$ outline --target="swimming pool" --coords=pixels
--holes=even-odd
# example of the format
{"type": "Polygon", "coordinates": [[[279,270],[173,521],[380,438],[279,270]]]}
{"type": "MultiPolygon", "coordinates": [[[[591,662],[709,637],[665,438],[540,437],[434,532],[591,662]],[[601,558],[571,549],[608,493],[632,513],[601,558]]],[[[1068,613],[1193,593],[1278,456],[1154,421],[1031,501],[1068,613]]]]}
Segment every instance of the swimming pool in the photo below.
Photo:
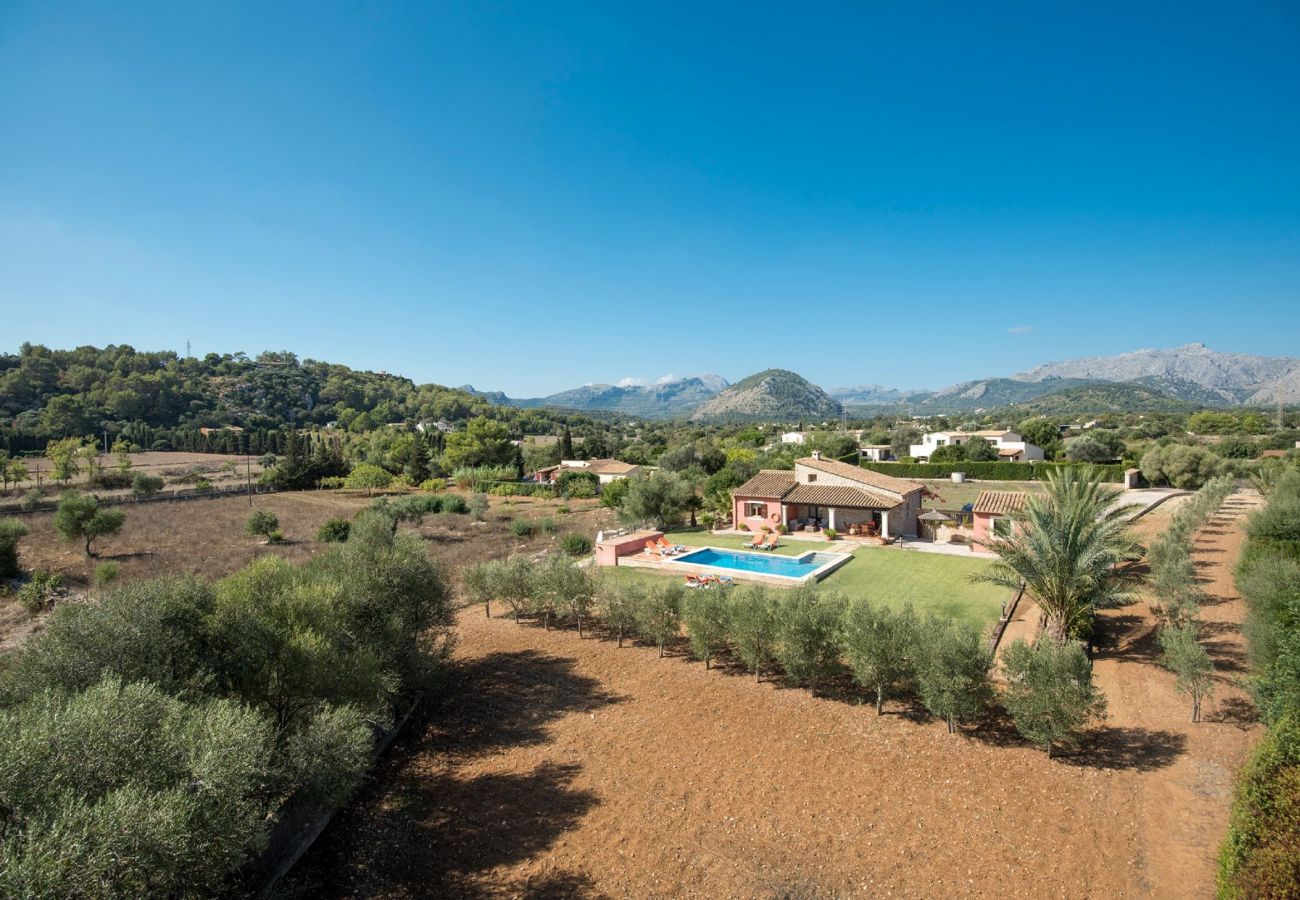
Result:
{"type": "Polygon", "coordinates": [[[716,570],[730,574],[757,576],[759,581],[765,578],[787,579],[793,581],[819,580],[852,557],[848,554],[812,551],[796,556],[784,556],[765,553],[748,552],[706,547],[672,559],[668,562],[716,570]]]}

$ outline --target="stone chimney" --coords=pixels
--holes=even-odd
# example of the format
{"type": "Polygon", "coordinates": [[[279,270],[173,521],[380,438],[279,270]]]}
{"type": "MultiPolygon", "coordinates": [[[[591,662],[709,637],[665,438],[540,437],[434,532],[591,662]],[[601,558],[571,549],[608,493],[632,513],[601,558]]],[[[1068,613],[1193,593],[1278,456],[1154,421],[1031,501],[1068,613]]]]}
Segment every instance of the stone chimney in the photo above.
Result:
{"type": "Polygon", "coordinates": [[[813,450],[811,455],[814,460],[821,460],[821,450],[813,450]]]}

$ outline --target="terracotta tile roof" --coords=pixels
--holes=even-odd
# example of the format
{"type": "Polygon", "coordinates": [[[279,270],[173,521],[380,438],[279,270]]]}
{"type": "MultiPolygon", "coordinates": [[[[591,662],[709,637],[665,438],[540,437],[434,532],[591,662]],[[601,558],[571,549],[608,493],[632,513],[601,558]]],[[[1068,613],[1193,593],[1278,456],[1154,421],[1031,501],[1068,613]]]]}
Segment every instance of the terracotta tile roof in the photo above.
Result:
{"type": "Polygon", "coordinates": [[[795,460],[796,464],[856,481],[867,487],[903,495],[923,488],[919,483],[868,470],[855,465],[832,460],[808,457],[795,460]]]}
{"type": "Polygon", "coordinates": [[[629,474],[638,469],[638,465],[628,463],[615,459],[592,459],[584,470],[599,474],[629,474]]]}
{"type": "Polygon", "coordinates": [[[799,503],[830,506],[890,510],[900,505],[900,501],[894,497],[887,496],[860,488],[842,485],[799,484],[782,499],[786,503],[799,503]]]}
{"type": "Polygon", "coordinates": [[[973,512],[978,513],[1001,514],[1008,514],[1022,509],[1027,498],[1026,494],[1019,492],[997,491],[982,491],[973,506],[973,512]]]}
{"type": "Polygon", "coordinates": [[[784,497],[796,484],[796,479],[793,471],[783,470],[761,470],[759,473],[740,486],[732,490],[733,496],[750,497],[755,497],[767,499],[778,499],[784,497]]]}

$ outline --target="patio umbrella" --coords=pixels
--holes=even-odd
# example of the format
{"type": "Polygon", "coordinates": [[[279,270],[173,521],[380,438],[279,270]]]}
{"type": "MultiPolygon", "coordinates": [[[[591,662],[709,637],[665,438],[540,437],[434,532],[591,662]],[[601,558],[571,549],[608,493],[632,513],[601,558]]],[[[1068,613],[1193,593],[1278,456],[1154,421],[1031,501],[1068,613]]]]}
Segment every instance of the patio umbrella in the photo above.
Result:
{"type": "Polygon", "coordinates": [[[918,520],[928,523],[932,523],[932,533],[937,533],[938,528],[941,523],[954,521],[951,517],[944,513],[938,510],[930,510],[918,516],[918,520]]]}

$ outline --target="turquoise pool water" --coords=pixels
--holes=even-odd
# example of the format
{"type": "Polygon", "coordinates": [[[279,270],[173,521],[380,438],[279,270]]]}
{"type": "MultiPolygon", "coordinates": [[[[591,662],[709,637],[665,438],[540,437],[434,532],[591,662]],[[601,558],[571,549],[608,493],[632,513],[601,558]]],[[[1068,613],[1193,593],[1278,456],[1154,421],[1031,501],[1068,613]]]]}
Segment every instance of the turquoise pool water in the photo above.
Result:
{"type": "Polygon", "coordinates": [[[709,548],[704,548],[676,558],[678,562],[722,568],[742,572],[796,578],[802,578],[812,574],[824,566],[842,560],[844,555],[818,552],[807,553],[797,557],[709,548]]]}

